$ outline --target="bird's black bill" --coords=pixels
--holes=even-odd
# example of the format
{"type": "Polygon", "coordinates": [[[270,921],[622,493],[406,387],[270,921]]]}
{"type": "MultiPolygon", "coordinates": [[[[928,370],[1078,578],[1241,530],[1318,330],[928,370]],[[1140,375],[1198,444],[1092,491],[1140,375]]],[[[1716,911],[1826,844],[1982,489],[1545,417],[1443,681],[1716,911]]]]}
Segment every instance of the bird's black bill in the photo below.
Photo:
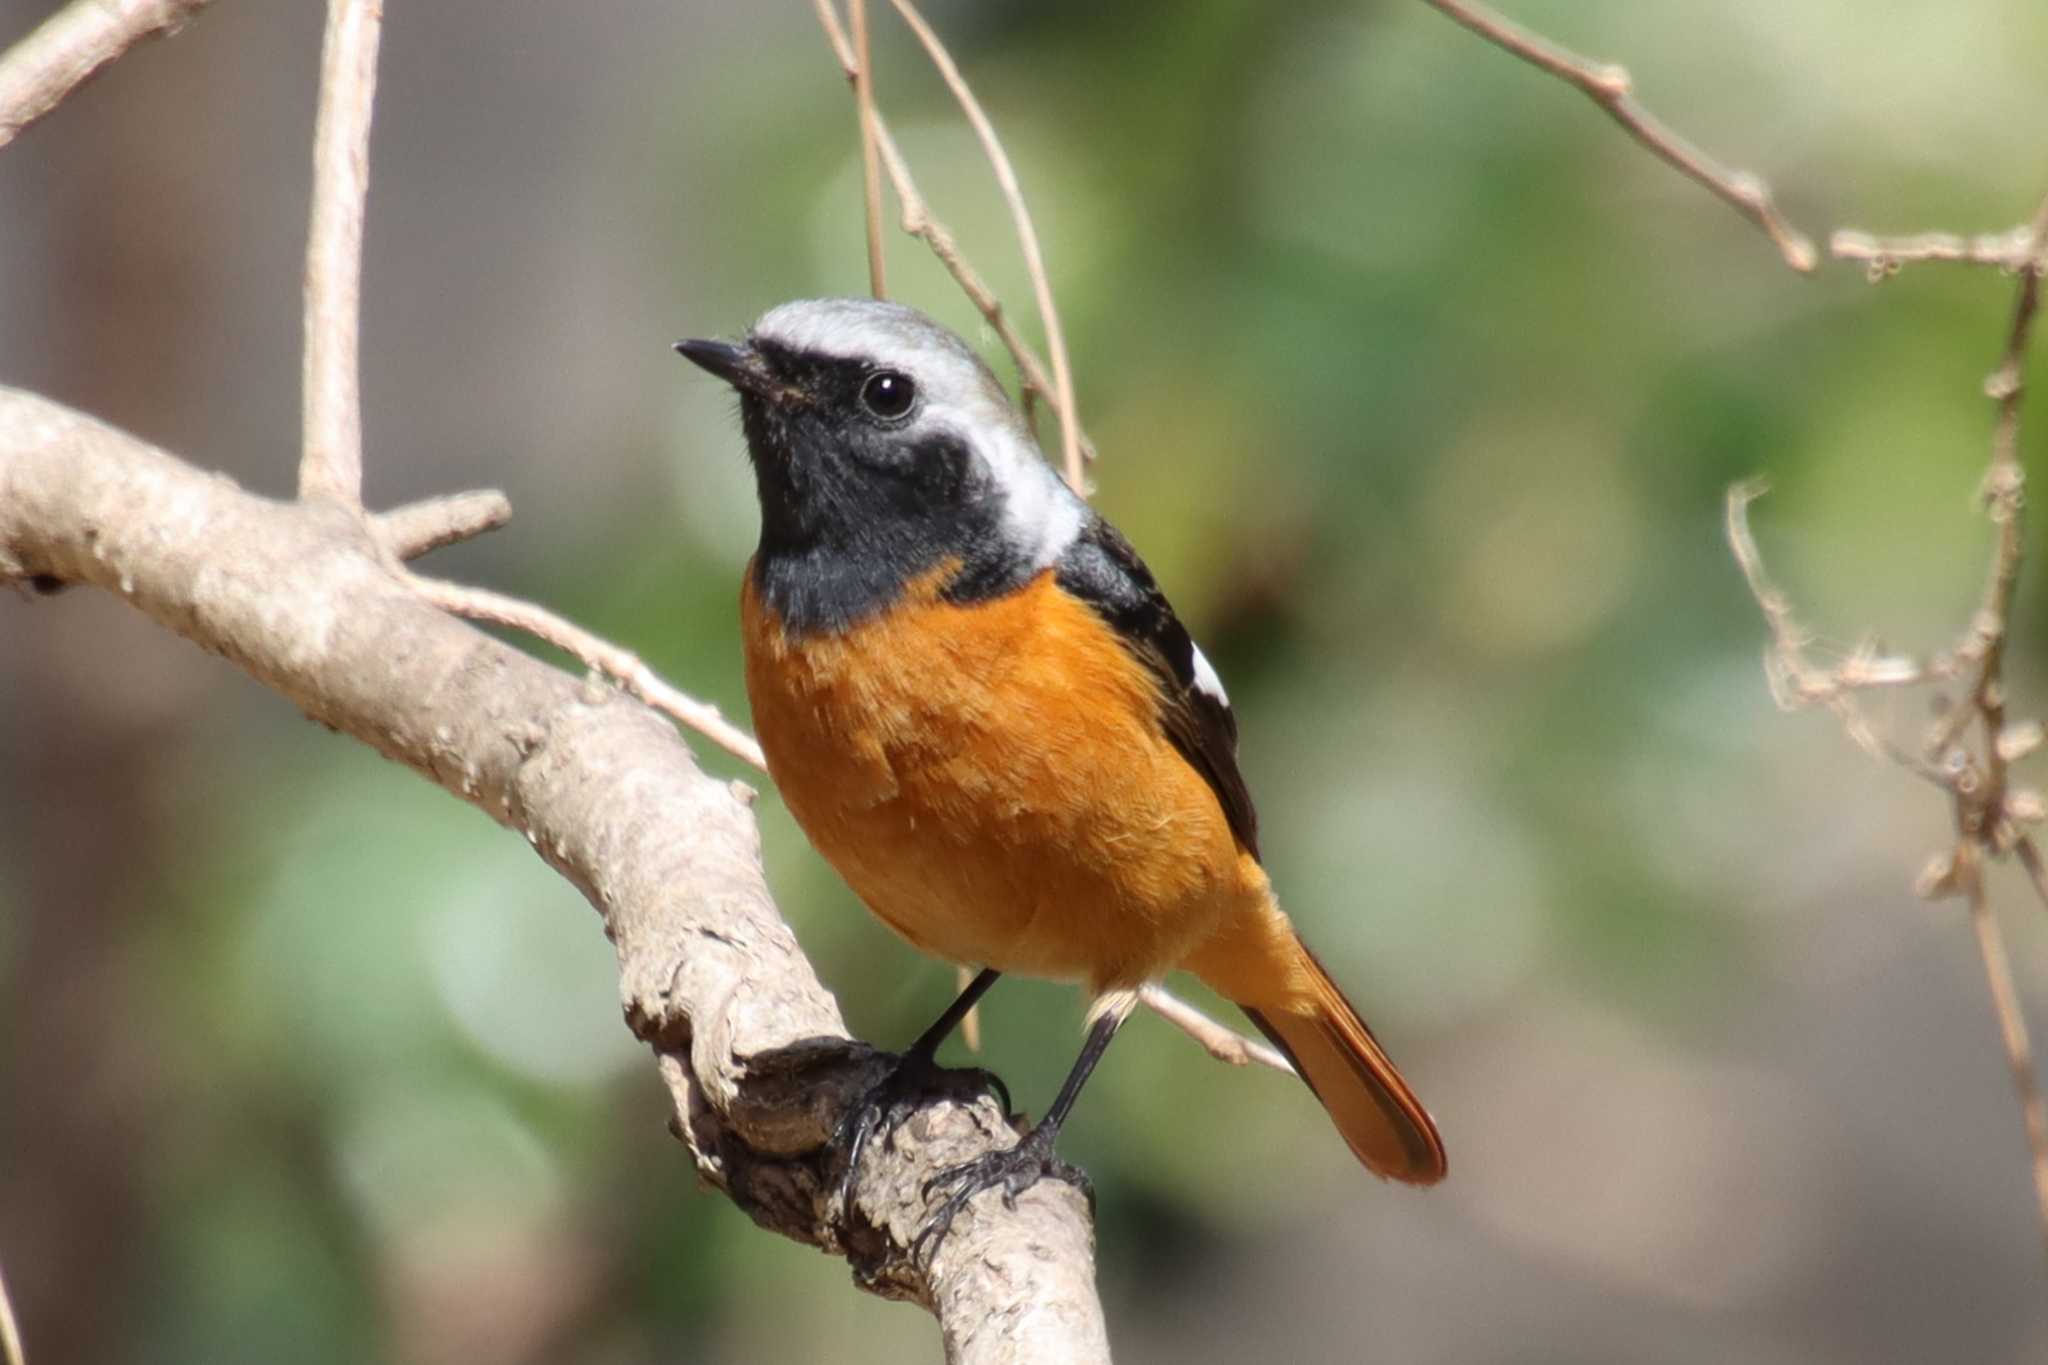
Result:
{"type": "Polygon", "coordinates": [[[688,360],[739,389],[752,392],[764,392],[774,381],[756,350],[748,346],[707,339],[688,339],[675,343],[674,349],[688,360]]]}

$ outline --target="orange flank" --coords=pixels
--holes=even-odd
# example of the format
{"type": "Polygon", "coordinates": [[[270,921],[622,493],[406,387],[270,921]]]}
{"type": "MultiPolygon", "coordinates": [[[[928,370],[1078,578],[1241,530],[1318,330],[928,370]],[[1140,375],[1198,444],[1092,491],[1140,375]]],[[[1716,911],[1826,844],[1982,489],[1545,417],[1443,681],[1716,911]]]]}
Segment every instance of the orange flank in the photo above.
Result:
{"type": "Polygon", "coordinates": [[[770,772],[805,834],[875,915],[919,949],[955,962],[1078,982],[1095,993],[1135,987],[1185,967],[1239,1005],[1291,1057],[1359,1159],[1378,1174],[1423,1184],[1443,1178],[1444,1152],[1429,1118],[1350,1005],[1295,935],[1256,859],[1238,846],[1214,790],[1163,733],[1159,684],[1088,605],[1058,588],[1049,569],[1017,591],[962,607],[939,596],[951,565],[909,584],[894,606],[843,630],[790,637],[757,596],[750,564],[741,597],[748,697],[770,772]]]}

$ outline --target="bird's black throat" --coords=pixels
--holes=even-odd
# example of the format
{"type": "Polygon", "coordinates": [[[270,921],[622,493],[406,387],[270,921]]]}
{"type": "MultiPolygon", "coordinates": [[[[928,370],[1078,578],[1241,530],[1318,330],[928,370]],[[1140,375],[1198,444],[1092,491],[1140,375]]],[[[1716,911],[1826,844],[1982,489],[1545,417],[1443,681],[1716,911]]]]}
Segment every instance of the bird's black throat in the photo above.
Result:
{"type": "Polygon", "coordinates": [[[900,599],[907,585],[950,565],[942,595],[952,601],[976,600],[1017,589],[1033,571],[1003,533],[1004,495],[959,436],[943,431],[914,435],[865,418],[853,403],[866,369],[856,363],[770,353],[771,363],[791,382],[792,395],[741,394],[742,424],[756,477],[762,521],[753,570],[759,597],[793,635],[839,632],[887,609],[900,599]]]}

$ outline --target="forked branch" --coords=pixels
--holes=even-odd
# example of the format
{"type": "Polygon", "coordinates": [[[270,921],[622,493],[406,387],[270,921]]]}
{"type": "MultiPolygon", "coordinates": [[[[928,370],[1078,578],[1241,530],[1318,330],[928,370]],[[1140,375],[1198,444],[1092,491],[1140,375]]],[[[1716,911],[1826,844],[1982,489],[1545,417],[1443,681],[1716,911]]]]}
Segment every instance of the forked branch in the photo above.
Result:
{"type": "MultiPolygon", "coordinates": [[[[1997,406],[1990,461],[1980,489],[1994,533],[1985,585],[1977,608],[1952,652],[1925,666],[1906,661],[1867,670],[1853,683],[1844,669],[1828,672],[1810,664],[1787,598],[1768,582],[1745,513],[1758,490],[1752,485],[1733,488],[1728,497],[1728,538],[1774,637],[1767,670],[1781,705],[1824,704],[1834,711],[1855,743],[1874,754],[1894,759],[1947,792],[1957,839],[1950,848],[1930,859],[1916,886],[1928,898],[1965,898],[2029,1145],[2044,1244],[2048,1248],[2048,1119],[2003,937],[1988,901],[1984,868],[1994,858],[2015,854],[2047,907],[2048,876],[2029,826],[2040,823],[2048,811],[2040,792],[2012,785],[2010,766],[2040,746],[2044,730],[2040,723],[2011,721],[2002,669],[2024,551],[2025,473],[2017,452],[2026,360],[2048,260],[2048,198],[2044,198],[2028,226],[2012,236],[2028,245],[2015,266],[2020,281],[2001,359],[1984,387],[1997,406]],[[1948,706],[1918,745],[1910,749],[1876,732],[1856,704],[1856,687],[1907,685],[1948,678],[1967,685],[1967,697],[1948,706]],[[1965,739],[1974,722],[1981,739],[1973,748],[1965,739]]],[[[1869,238],[1835,239],[1836,254],[1869,260],[1880,277],[1889,259],[1967,259],[1969,254],[1947,254],[1956,237],[1928,234],[1896,240],[1867,256],[1856,256],[1869,238]]]]}

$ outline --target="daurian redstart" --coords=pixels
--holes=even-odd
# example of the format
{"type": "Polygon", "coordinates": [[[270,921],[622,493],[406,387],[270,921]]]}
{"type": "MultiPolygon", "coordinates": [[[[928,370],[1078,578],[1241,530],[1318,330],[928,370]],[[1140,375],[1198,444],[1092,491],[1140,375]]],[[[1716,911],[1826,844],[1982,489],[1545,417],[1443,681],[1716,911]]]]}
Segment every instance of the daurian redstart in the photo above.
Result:
{"type": "Polygon", "coordinates": [[[1236,760],[1236,723],[1221,683],[1126,539],[1059,480],[991,371],[963,340],[914,309],[875,300],[789,302],[763,316],[743,341],[685,340],[676,349],[735,388],[763,515],[758,550],[746,569],[740,605],[748,698],[771,776],[812,843],[878,918],[923,952],[984,970],[905,1058],[927,1069],[945,1036],[1002,971],[1076,981],[1094,998],[1086,1044],[1052,1106],[1017,1148],[950,1173],[957,1191],[936,1221],[940,1231],[968,1196],[994,1184],[1013,1194],[1047,1173],[1073,1178],[1051,1147],[1077,1094],[1145,984],[1184,968],[1235,1003],[1294,1064],[1357,1157],[1376,1174],[1423,1185],[1445,1176],[1446,1155],[1431,1118],[1280,908],[1260,863],[1255,812],[1236,760]]]}

